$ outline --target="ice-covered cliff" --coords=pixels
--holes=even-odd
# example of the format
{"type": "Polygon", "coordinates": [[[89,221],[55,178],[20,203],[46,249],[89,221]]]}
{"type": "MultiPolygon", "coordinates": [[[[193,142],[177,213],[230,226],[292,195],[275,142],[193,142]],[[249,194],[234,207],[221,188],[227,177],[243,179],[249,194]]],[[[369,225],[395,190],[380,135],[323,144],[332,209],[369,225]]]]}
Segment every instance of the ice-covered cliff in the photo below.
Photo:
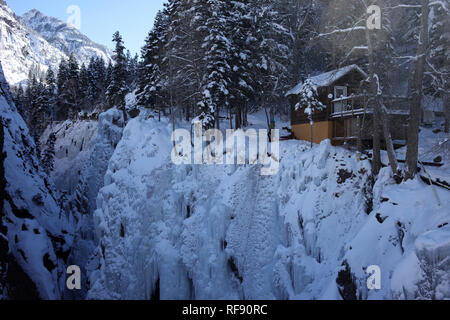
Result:
{"type": "Polygon", "coordinates": [[[54,169],[51,176],[59,191],[64,192],[67,201],[69,210],[73,213],[75,229],[72,249],[68,260],[69,264],[81,266],[82,278],[82,289],[78,291],[65,290],[64,299],[82,299],[86,296],[88,287],[86,267],[93,252],[98,244],[96,236],[92,213],[96,210],[96,200],[99,190],[104,186],[104,179],[110,159],[121,138],[124,125],[121,111],[113,108],[99,115],[99,120],[89,119],[63,122],[48,127],[42,136],[41,143],[45,143],[52,132],[56,138],[55,147],[56,151],[54,169]]]}
{"type": "Polygon", "coordinates": [[[99,244],[87,267],[90,275],[89,299],[337,299],[346,298],[377,299],[434,297],[449,298],[448,229],[450,199],[445,189],[437,190],[442,206],[437,205],[431,187],[418,180],[396,185],[388,168],[383,169],[377,182],[372,184],[369,160],[357,161],[354,153],[325,142],[310,150],[308,144],[298,141],[281,142],[281,161],[279,173],[274,176],[261,176],[258,166],[176,166],[169,160],[172,148],[170,124],[166,121],[159,122],[144,113],[129,122],[109,163],[104,186],[99,193],[94,217],[99,244]],[[369,276],[367,268],[374,265],[381,269],[381,289],[369,290],[366,283],[369,276]]]}

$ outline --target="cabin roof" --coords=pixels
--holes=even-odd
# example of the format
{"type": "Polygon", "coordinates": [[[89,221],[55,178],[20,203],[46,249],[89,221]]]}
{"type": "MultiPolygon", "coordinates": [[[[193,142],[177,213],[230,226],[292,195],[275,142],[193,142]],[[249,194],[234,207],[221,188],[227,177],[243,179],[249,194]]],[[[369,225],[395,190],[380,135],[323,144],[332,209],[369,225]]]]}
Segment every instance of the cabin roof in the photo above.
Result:
{"type": "MultiPolygon", "coordinates": [[[[348,66],[317,75],[309,78],[312,82],[317,88],[330,86],[331,85],[341,78],[345,76],[351,72],[356,71],[360,73],[366,79],[368,76],[360,67],[355,64],[348,66]]],[[[298,95],[301,91],[303,87],[303,82],[301,82],[286,93],[286,97],[292,95],[298,95]]]]}

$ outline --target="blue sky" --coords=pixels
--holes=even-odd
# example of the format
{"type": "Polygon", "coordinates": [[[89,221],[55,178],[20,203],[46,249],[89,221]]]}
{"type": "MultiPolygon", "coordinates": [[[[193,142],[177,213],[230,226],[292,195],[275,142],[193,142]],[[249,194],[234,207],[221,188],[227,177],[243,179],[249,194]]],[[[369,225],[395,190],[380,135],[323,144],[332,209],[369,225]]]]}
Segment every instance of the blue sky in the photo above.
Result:
{"type": "Polygon", "coordinates": [[[16,14],[20,15],[34,8],[37,9],[47,15],[55,17],[65,22],[67,22],[71,14],[66,12],[70,6],[75,5],[80,8],[80,12],[81,32],[94,41],[111,47],[113,46],[111,41],[113,33],[118,30],[121,32],[126,46],[132,53],[140,53],[140,49],[143,45],[146,36],[153,25],[154,19],[158,10],[162,9],[166,0],[130,0],[126,1],[120,0],[6,0],[7,4],[16,14]]]}

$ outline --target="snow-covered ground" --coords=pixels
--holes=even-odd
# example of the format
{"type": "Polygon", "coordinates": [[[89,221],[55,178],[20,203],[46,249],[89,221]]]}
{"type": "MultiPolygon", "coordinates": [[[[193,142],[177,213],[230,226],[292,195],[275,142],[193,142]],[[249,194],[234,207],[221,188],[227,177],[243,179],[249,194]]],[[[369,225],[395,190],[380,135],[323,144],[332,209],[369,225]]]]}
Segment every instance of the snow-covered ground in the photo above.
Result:
{"type": "MultiPolygon", "coordinates": [[[[171,161],[171,126],[165,118],[161,122],[144,112],[128,123],[109,163],[103,186],[99,193],[94,217],[99,244],[88,265],[91,287],[87,298],[94,299],[191,299],[342,299],[341,291],[348,298],[372,299],[450,297],[449,287],[448,238],[450,214],[448,210],[450,199],[447,190],[438,187],[439,207],[432,188],[418,179],[398,185],[394,183],[388,168],[384,168],[372,189],[370,163],[366,160],[358,162],[354,153],[331,145],[326,141],[310,150],[308,143],[300,141],[283,141],[280,146],[281,163],[279,173],[273,176],[260,176],[260,166],[185,165],[175,166],[171,161]],[[381,290],[368,290],[366,269],[374,264],[381,269],[381,290]]],[[[266,128],[265,119],[262,114],[249,121],[262,128],[266,128]]],[[[446,174],[446,167],[440,170],[446,174]]]]}

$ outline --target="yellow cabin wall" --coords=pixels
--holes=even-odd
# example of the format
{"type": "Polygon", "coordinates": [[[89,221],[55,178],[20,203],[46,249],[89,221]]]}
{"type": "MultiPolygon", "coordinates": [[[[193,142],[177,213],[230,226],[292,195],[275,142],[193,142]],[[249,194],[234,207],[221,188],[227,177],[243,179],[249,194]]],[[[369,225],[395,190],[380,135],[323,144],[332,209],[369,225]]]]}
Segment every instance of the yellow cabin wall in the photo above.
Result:
{"type": "MultiPolygon", "coordinates": [[[[322,122],[315,122],[313,126],[313,143],[319,144],[322,141],[326,139],[332,139],[333,131],[333,122],[329,121],[324,121],[322,122]]],[[[300,140],[311,141],[311,130],[309,122],[308,124],[301,124],[293,125],[292,128],[294,134],[296,138],[300,140]]]]}

